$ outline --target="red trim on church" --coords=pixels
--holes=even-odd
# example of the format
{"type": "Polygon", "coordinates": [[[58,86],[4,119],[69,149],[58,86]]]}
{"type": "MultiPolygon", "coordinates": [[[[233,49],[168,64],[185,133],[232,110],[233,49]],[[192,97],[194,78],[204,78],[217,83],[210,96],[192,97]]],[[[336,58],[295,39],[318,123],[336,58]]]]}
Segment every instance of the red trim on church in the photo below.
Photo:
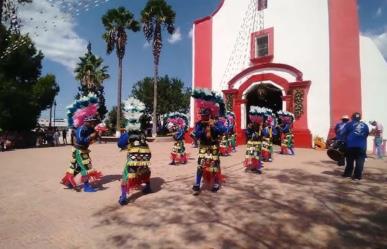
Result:
{"type": "MultiPolygon", "coordinates": [[[[205,88],[212,89],[212,18],[223,5],[224,0],[222,0],[217,9],[212,15],[199,19],[194,22],[194,32],[193,45],[195,53],[193,54],[194,58],[194,71],[193,84],[194,88],[205,88]]],[[[196,117],[199,111],[196,104],[196,101],[194,101],[193,110],[194,108],[194,117],[196,117]]],[[[192,130],[192,128],[186,133],[185,138],[187,142],[192,140],[189,135],[192,130]]]]}
{"type": "Polygon", "coordinates": [[[253,66],[245,70],[233,78],[229,83],[229,89],[223,91],[224,95],[233,95],[233,110],[236,116],[236,123],[237,143],[242,144],[246,143],[245,138],[245,130],[241,128],[242,116],[241,109],[241,105],[245,103],[244,94],[245,91],[254,84],[264,81],[270,81],[282,88],[284,93],[283,100],[286,101],[286,110],[293,112],[293,91],[300,90],[304,92],[303,107],[303,112],[296,120],[294,124],[293,129],[295,136],[295,147],[312,148],[312,136],[308,126],[307,115],[307,101],[308,93],[311,83],[310,81],[303,81],[301,72],[295,68],[288,65],[282,64],[266,63],[266,67],[263,65],[253,66]],[[262,68],[291,69],[290,72],[295,73],[296,71],[299,80],[294,82],[290,82],[284,78],[274,73],[258,73],[254,74],[247,79],[235,90],[234,87],[236,81],[256,70],[257,68],[261,69],[262,68]]]}
{"type": "Polygon", "coordinates": [[[194,62],[194,69],[195,67],[194,76],[194,84],[195,88],[210,88],[211,90],[212,84],[212,22],[210,19],[195,25],[194,34],[194,45],[195,49],[194,62]]]}
{"type": "Polygon", "coordinates": [[[273,69],[271,68],[281,69],[286,71],[294,75],[295,76],[297,81],[303,81],[303,73],[294,67],[286,64],[276,63],[264,63],[266,64],[261,64],[252,66],[244,70],[232,78],[228,83],[229,89],[233,89],[235,83],[241,78],[251,72],[262,69],[273,69]]]}
{"type": "Polygon", "coordinates": [[[221,0],[218,5],[216,9],[211,15],[195,20],[194,23],[197,24],[199,23],[207,20],[210,19],[217,14],[217,12],[221,9],[223,5],[225,0],[221,0]]]}
{"type": "Polygon", "coordinates": [[[359,24],[356,0],[329,0],[329,17],[330,39],[330,97],[331,127],[329,135],[332,135],[334,126],[341,118],[343,114],[351,115],[354,111],[362,112],[361,89],[360,59],[359,50],[359,24]]]}

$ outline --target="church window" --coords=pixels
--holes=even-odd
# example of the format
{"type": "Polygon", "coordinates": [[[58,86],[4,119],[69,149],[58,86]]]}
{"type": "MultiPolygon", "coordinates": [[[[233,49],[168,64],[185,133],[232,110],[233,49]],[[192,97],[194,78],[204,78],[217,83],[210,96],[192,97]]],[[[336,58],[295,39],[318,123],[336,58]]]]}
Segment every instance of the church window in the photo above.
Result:
{"type": "Polygon", "coordinates": [[[269,39],[268,35],[264,35],[262,36],[256,37],[256,58],[259,58],[264,56],[268,56],[269,50],[267,49],[269,49],[268,45],[269,39]]]}
{"type": "Polygon", "coordinates": [[[267,0],[258,0],[258,11],[260,11],[267,8],[267,0]]]}
{"type": "Polygon", "coordinates": [[[254,63],[266,63],[272,61],[272,60],[274,56],[274,28],[269,28],[262,30],[258,31],[251,34],[251,45],[250,60],[254,63]]]}

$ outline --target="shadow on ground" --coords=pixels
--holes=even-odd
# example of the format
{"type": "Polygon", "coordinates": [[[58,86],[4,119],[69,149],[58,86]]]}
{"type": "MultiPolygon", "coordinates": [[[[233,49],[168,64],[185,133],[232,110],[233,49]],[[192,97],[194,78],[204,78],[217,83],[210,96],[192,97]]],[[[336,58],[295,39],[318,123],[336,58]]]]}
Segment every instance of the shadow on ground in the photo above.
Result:
{"type": "MultiPolygon", "coordinates": [[[[112,232],[107,235],[107,241],[117,247],[152,248],[185,248],[299,248],[387,248],[387,208],[386,204],[387,196],[386,186],[380,184],[385,178],[385,174],[371,173],[367,175],[367,180],[357,184],[340,177],[342,169],[332,164],[324,167],[329,169],[316,174],[303,169],[285,169],[281,170],[271,169],[263,175],[243,174],[240,165],[225,165],[228,178],[224,187],[216,194],[206,191],[196,197],[189,195],[192,178],[187,177],[165,182],[160,178],[152,178],[152,186],[155,192],[164,189],[150,198],[142,198],[124,208],[114,205],[104,207],[94,214],[99,220],[94,229],[110,227],[112,232]],[[216,241],[216,244],[207,245],[205,241],[216,241]]],[[[304,162],[312,166],[324,166],[325,162],[304,162]]]]}

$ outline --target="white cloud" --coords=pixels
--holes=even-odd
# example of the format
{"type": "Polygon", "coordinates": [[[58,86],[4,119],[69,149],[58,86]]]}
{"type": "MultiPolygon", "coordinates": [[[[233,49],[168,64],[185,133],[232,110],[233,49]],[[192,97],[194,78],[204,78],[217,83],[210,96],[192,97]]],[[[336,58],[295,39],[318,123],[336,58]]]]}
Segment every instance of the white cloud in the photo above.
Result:
{"type": "Polygon", "coordinates": [[[54,4],[48,0],[39,0],[20,8],[19,11],[19,15],[22,21],[22,33],[28,33],[33,40],[37,48],[41,50],[47,59],[58,63],[64,66],[72,72],[78,60],[78,57],[82,56],[85,52],[87,44],[87,41],[82,38],[74,31],[76,24],[72,14],[63,12],[63,10],[56,4],[54,4]]]}
{"type": "Polygon", "coordinates": [[[189,38],[192,38],[193,36],[193,28],[192,26],[188,34],[189,38]]]}
{"type": "Polygon", "coordinates": [[[380,17],[382,14],[382,9],[380,6],[377,10],[376,14],[375,12],[375,17],[380,17]]]}
{"type": "Polygon", "coordinates": [[[177,27],[175,31],[168,39],[168,41],[170,44],[174,44],[182,40],[182,36],[179,26],[178,29],[177,27]]]}

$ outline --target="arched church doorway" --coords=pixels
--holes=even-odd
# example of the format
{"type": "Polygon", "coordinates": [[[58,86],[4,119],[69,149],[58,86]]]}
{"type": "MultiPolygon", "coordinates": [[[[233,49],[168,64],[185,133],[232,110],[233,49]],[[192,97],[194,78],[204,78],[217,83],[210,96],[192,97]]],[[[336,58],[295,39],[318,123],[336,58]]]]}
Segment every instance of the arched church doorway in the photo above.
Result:
{"type": "MultiPolygon", "coordinates": [[[[246,120],[248,125],[250,123],[249,116],[249,111],[251,106],[257,106],[269,108],[275,113],[279,111],[279,110],[283,110],[283,100],[282,98],[283,94],[281,89],[270,83],[260,83],[250,89],[245,98],[246,102],[246,120]]],[[[275,144],[279,144],[279,136],[275,136],[273,139],[275,144]]]]}
{"type": "Polygon", "coordinates": [[[246,107],[247,121],[249,121],[248,116],[248,111],[250,110],[250,106],[257,106],[269,108],[276,112],[283,109],[282,90],[270,83],[260,83],[250,89],[250,90],[246,95],[245,100],[246,98],[246,107]]]}

